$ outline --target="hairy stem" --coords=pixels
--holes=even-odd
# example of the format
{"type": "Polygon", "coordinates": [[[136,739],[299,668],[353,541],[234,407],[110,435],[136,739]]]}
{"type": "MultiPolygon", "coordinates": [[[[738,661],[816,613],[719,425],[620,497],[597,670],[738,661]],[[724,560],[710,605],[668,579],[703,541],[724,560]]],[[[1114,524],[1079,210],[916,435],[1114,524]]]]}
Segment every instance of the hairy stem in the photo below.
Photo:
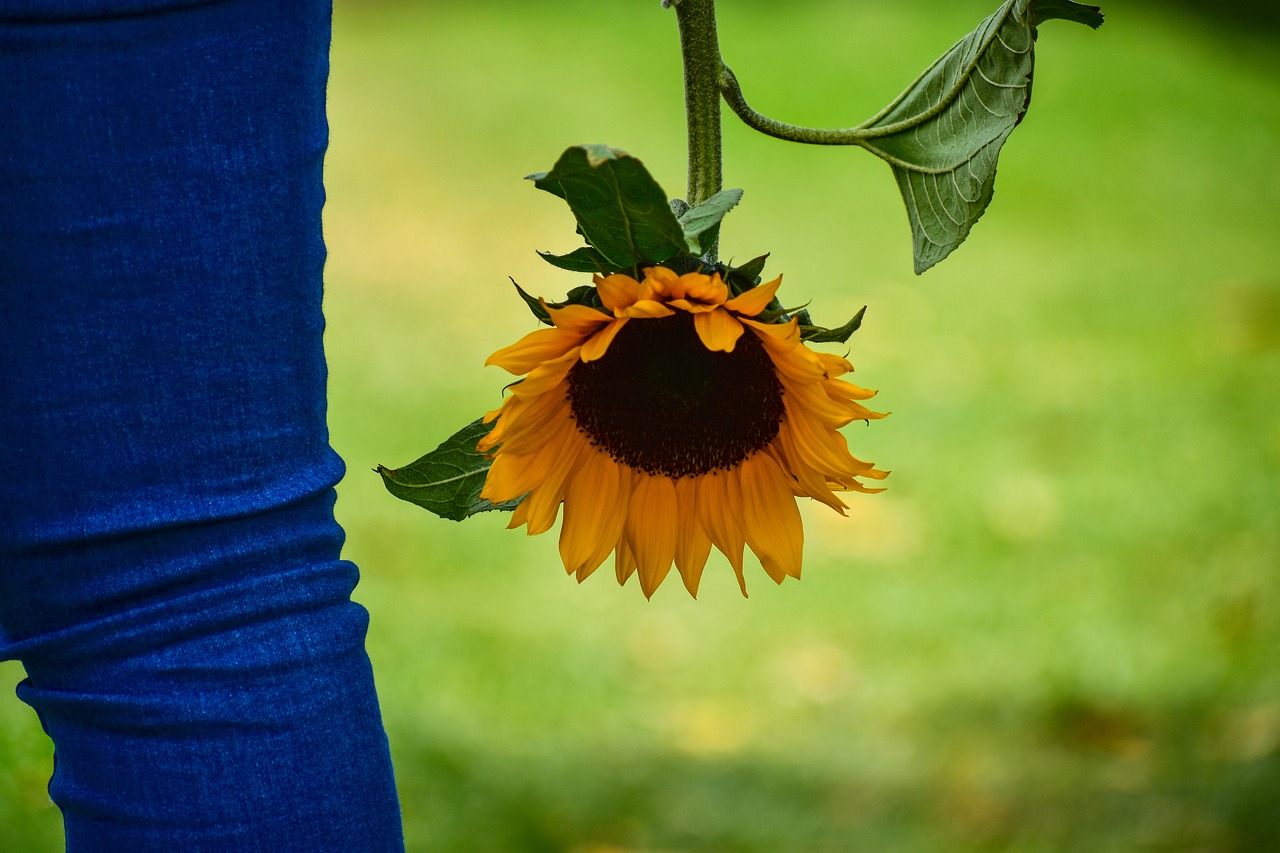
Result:
{"type": "Polygon", "coordinates": [[[722,67],[716,26],[714,0],[677,0],[676,10],[683,63],[688,142],[688,178],[687,201],[693,207],[722,190],[722,158],[720,102],[720,79],[722,67]]]}

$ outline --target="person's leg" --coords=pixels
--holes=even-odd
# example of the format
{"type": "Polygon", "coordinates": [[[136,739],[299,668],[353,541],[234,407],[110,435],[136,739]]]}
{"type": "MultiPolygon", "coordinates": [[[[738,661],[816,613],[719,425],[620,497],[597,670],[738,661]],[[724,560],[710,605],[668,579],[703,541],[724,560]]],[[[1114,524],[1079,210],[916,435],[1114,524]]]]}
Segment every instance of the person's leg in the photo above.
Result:
{"type": "Polygon", "coordinates": [[[343,536],[331,513],[342,464],[328,444],[321,309],[324,102],[329,32],[329,0],[48,0],[0,0],[0,658],[18,658],[28,671],[18,694],[37,711],[56,748],[51,795],[63,812],[70,851],[382,851],[402,849],[398,803],[364,639],[368,614],[350,599],[358,571],[339,557],[343,536]]]}

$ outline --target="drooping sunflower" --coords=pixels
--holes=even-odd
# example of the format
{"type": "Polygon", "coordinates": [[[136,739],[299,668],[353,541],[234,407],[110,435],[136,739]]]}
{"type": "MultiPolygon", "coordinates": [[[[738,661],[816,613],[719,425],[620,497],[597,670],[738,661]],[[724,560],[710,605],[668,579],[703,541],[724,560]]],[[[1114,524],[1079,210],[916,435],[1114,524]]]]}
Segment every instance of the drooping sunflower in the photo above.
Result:
{"type": "Polygon", "coordinates": [[[602,309],[578,304],[546,308],[555,327],[534,331],[486,360],[520,377],[502,406],[484,418],[494,426],[477,448],[493,457],[481,495],[496,504],[526,496],[514,511],[509,527],[525,525],[530,536],[548,531],[565,505],[559,547],[566,570],[583,581],[613,552],[619,584],[638,571],[642,592],[650,598],[674,563],[691,595],[695,595],[712,544],[728,557],[745,597],[744,546],[749,546],[774,582],[801,575],[803,532],[795,497],[809,496],[845,514],[839,491],[873,492],[858,478],[882,479],[888,474],[852,456],[839,428],[853,421],[884,417],[860,404],[875,393],[838,378],[853,369],[845,358],[810,350],[802,341],[797,321],[772,323],[756,320],[775,297],[781,278],[733,296],[718,274],[683,274],[658,266],[644,270],[641,282],[621,273],[594,279],[602,309]]]}

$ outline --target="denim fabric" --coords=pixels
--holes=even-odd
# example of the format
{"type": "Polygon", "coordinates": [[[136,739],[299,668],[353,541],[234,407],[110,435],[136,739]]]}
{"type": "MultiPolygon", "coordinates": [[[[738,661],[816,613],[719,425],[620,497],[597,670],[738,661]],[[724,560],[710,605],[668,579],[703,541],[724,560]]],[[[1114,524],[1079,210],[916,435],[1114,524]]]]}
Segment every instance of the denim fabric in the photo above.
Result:
{"type": "Polygon", "coordinates": [[[350,599],[358,570],[339,556],[344,534],[333,518],[334,490],[344,466],[328,444],[321,312],[323,165],[330,14],[328,0],[149,0],[0,0],[0,658],[21,660],[28,674],[17,694],[37,711],[56,748],[50,794],[63,812],[70,851],[386,851],[403,849],[389,754],[364,643],[368,614],[350,599]]]}

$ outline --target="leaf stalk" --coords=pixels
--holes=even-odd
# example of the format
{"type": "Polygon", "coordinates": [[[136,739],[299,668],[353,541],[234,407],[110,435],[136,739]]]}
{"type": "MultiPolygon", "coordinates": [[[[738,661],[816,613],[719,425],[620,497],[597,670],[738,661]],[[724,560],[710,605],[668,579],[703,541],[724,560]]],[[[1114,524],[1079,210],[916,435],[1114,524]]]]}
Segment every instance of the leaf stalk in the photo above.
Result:
{"type": "Polygon", "coordinates": [[[749,105],[732,70],[722,64],[720,79],[720,88],[726,103],[747,126],[769,136],[798,143],[820,145],[863,145],[870,134],[860,127],[833,129],[823,129],[798,126],[782,122],[761,114],[749,105]]]}

